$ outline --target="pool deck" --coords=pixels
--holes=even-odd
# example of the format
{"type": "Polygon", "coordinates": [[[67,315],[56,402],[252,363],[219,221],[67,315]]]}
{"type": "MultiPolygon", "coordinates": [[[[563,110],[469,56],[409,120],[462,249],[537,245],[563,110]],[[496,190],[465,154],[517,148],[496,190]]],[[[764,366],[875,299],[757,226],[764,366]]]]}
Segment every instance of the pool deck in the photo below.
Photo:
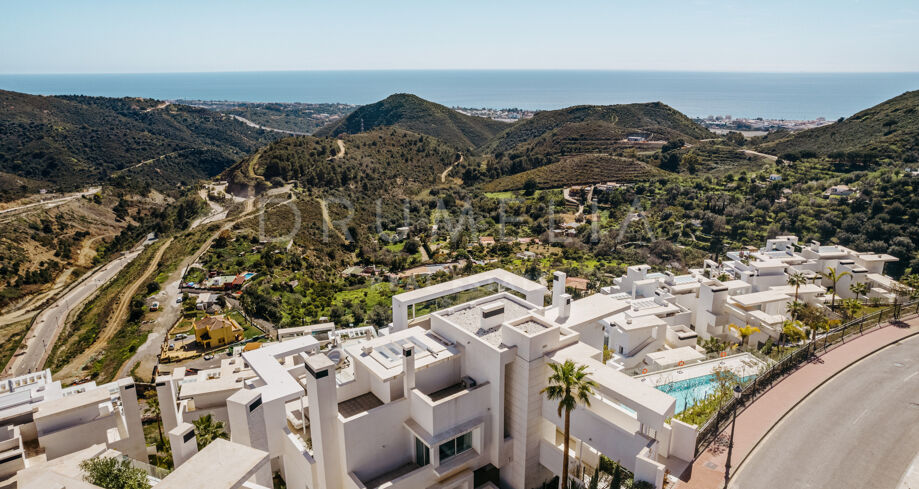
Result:
{"type": "MultiPolygon", "coordinates": [[[[783,417],[812,392],[838,373],[862,359],[892,344],[919,333],[919,318],[913,318],[898,326],[888,325],[855,338],[819,356],[818,360],[805,364],[796,371],[780,381],[738,415],[735,436],[735,442],[732,460],[734,473],[756,446],[783,417]]],[[[724,430],[716,441],[700,454],[674,487],[678,489],[708,489],[721,487],[724,483],[728,428],[724,430]]]]}
{"type": "Polygon", "coordinates": [[[731,356],[706,361],[698,363],[637,376],[635,378],[650,385],[657,386],[709,375],[717,368],[726,368],[742,378],[757,374],[766,367],[766,363],[749,353],[742,353],[731,356]]]}

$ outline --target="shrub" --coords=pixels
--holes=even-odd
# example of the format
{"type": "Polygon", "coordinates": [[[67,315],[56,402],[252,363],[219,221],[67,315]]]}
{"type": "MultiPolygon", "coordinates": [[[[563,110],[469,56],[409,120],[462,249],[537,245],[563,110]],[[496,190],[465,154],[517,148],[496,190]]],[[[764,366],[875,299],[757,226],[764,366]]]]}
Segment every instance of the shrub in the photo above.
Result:
{"type": "Polygon", "coordinates": [[[86,460],[80,463],[80,468],[85,474],[83,480],[106,489],[151,489],[145,470],[133,467],[128,460],[119,460],[115,457],[105,457],[86,460]]]}

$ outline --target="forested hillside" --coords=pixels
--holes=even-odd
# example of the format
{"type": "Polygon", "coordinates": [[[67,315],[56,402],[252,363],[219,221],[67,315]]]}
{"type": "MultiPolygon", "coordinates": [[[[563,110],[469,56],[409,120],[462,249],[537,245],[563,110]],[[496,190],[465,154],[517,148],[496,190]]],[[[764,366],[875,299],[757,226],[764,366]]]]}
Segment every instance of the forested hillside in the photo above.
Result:
{"type": "Polygon", "coordinates": [[[777,155],[788,160],[818,156],[828,156],[834,159],[863,166],[872,164],[884,159],[900,159],[908,163],[919,162],[919,91],[911,91],[855,114],[834,124],[791,134],[783,133],[772,134],[762,139],[759,145],[760,150],[777,155]]]}
{"type": "Polygon", "coordinates": [[[37,96],[0,90],[0,171],[42,183],[54,189],[67,190],[90,184],[108,182],[110,177],[120,177],[164,190],[218,174],[242,157],[279,136],[246,125],[227,116],[203,109],[164,103],[149,99],[70,96],[37,96]]]}
{"type": "Polygon", "coordinates": [[[446,107],[409,94],[395,94],[379,102],[360,107],[346,117],[317,131],[315,136],[336,136],[342,134],[353,134],[381,127],[395,127],[405,130],[434,137],[459,148],[469,150],[484,144],[501,131],[507,128],[510,124],[485,118],[465,115],[446,107]]]}

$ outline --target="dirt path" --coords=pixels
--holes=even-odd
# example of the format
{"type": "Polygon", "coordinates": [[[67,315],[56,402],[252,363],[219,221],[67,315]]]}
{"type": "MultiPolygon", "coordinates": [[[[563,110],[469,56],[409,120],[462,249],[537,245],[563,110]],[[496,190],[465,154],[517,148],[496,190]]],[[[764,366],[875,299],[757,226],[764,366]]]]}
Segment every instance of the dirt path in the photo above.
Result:
{"type": "Polygon", "coordinates": [[[456,165],[461,164],[464,160],[464,155],[460,153],[460,158],[455,162],[449,166],[441,173],[440,178],[441,183],[445,183],[446,178],[449,173],[456,165]]]}
{"type": "Polygon", "coordinates": [[[40,306],[66,288],[74,269],[72,267],[64,270],[56,279],[51,288],[29,298],[24,302],[16,306],[16,309],[4,313],[0,318],[0,326],[11,324],[30,318],[37,314],[40,306]]]}
{"type": "Polygon", "coordinates": [[[183,153],[184,152],[192,151],[195,149],[184,149],[165,154],[146,160],[140,162],[130,166],[117,171],[112,174],[117,176],[129,171],[140,167],[144,165],[149,164],[161,159],[183,153]]]}
{"type": "Polygon", "coordinates": [[[336,142],[339,148],[339,152],[332,158],[335,159],[339,159],[343,157],[346,151],[345,146],[343,140],[337,138],[336,142]]]}
{"type": "Polygon", "coordinates": [[[162,257],[174,238],[170,238],[161,245],[143,273],[118,296],[118,304],[114,312],[108,319],[101,333],[93,344],[61,369],[56,375],[59,379],[75,379],[81,377],[81,369],[91,358],[107,346],[108,342],[118,331],[128,315],[132,297],[136,294],[140,287],[148,282],[157,268],[162,257]]]}
{"type": "Polygon", "coordinates": [[[166,102],[162,102],[156,106],[146,109],[142,112],[147,113],[148,113],[152,111],[161,109],[165,108],[171,104],[171,102],[165,101],[166,102]]]}
{"type": "Polygon", "coordinates": [[[341,240],[346,242],[345,236],[336,228],[334,226],[331,219],[329,214],[327,205],[324,199],[318,197],[316,198],[320,205],[322,217],[327,227],[333,231],[341,240]]]}
{"type": "Polygon", "coordinates": [[[743,150],[743,153],[748,156],[756,156],[764,158],[772,162],[777,161],[778,157],[776,156],[758,152],[750,150],[743,150]]]}
{"type": "MultiPolygon", "coordinates": [[[[254,216],[254,198],[246,199],[246,209],[244,213],[225,223],[216,231],[192,254],[185,258],[167,280],[163,290],[161,303],[164,307],[154,321],[154,326],[146,340],[128,360],[120,366],[116,378],[129,376],[135,364],[139,364],[136,374],[141,378],[146,378],[152,375],[153,368],[157,364],[161,346],[168,332],[180,318],[182,311],[182,305],[175,302],[175,298],[178,294],[180,285],[185,269],[199,260],[202,255],[208,251],[214,241],[223,230],[230,230],[236,223],[254,216]]],[[[278,205],[283,205],[296,199],[291,199],[278,205]]]]}

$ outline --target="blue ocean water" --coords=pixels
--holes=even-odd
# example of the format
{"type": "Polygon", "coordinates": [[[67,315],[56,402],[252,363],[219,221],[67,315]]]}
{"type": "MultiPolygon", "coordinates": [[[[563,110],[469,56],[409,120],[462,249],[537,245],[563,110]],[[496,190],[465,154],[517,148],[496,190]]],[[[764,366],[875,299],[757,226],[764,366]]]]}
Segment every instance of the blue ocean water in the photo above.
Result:
{"type": "Polygon", "coordinates": [[[662,101],[691,116],[722,115],[792,119],[835,118],[847,116],[909,90],[919,89],[919,73],[825,74],[810,74],[619,71],[500,71],[488,70],[446,71],[322,71],[128,74],[0,75],[0,88],[35,94],[79,94],[103,96],[137,96],[164,99],[191,99],[269,102],[336,102],[364,104],[379,100],[393,93],[408,92],[448,106],[538,109],[553,109],[582,104],[604,104],[662,101]]]}

